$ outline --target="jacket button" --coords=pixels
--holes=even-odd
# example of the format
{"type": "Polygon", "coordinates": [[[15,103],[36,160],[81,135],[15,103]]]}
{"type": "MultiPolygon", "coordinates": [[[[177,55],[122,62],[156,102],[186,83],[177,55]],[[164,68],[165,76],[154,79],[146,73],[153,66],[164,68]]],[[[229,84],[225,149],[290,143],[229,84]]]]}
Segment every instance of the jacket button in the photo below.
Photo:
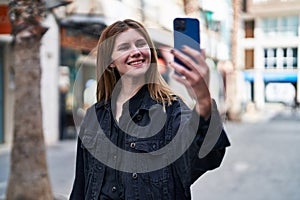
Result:
{"type": "Polygon", "coordinates": [[[117,189],[114,185],[112,188],[112,192],[115,192],[117,189]]]}
{"type": "Polygon", "coordinates": [[[135,148],[135,142],[131,142],[133,143],[130,143],[130,147],[133,148],[135,148]]]}
{"type": "Polygon", "coordinates": [[[133,179],[137,179],[138,176],[137,173],[133,173],[132,176],[133,179]]]}
{"type": "Polygon", "coordinates": [[[152,145],[153,149],[156,149],[156,144],[154,144],[152,145]]]}
{"type": "Polygon", "coordinates": [[[142,118],[142,115],[139,114],[139,116],[138,114],[136,118],[139,122],[142,118]]]}

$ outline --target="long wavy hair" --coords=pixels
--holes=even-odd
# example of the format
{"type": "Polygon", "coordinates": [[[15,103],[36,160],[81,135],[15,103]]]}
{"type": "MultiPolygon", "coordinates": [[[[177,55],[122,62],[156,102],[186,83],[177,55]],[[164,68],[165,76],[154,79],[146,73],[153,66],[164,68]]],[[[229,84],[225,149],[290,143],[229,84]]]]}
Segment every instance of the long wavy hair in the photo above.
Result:
{"type": "Polygon", "coordinates": [[[122,21],[118,21],[105,28],[101,34],[98,42],[97,49],[97,91],[96,89],[97,102],[104,99],[106,103],[111,97],[116,84],[120,78],[120,75],[116,68],[110,68],[109,66],[113,61],[111,57],[113,51],[115,40],[117,35],[130,29],[134,29],[140,33],[144,37],[148,44],[150,48],[151,56],[151,66],[147,71],[145,75],[146,81],[150,95],[153,99],[164,104],[167,103],[169,106],[173,100],[176,100],[172,91],[162,77],[158,70],[157,61],[157,55],[155,47],[148,33],[142,24],[136,21],[129,19],[122,21]]]}

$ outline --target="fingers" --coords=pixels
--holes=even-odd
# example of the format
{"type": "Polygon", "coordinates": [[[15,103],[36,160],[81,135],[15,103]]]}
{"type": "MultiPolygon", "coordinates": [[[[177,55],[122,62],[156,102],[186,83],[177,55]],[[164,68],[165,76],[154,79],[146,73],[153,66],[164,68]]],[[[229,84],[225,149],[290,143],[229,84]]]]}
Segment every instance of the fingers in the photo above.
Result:
{"type": "Polygon", "coordinates": [[[191,98],[196,99],[197,99],[197,95],[195,90],[191,87],[189,80],[188,82],[187,79],[183,76],[179,76],[175,74],[172,75],[172,76],[175,80],[184,85],[187,90],[187,91],[191,98]]]}
{"type": "MultiPolygon", "coordinates": [[[[197,70],[196,67],[197,69],[196,65],[197,65],[194,60],[190,57],[186,55],[185,54],[180,52],[180,51],[172,49],[171,53],[185,65],[190,68],[191,71],[193,71],[197,70]]],[[[199,55],[199,52],[198,53],[199,55]]]]}
{"type": "Polygon", "coordinates": [[[200,54],[199,50],[194,49],[189,47],[189,46],[184,45],[182,48],[182,51],[186,53],[194,58],[198,61],[201,61],[199,60],[203,59],[203,57],[201,53],[200,54]]]}
{"type": "Polygon", "coordinates": [[[192,89],[196,95],[197,96],[202,96],[201,93],[206,90],[208,90],[209,76],[209,69],[206,63],[205,62],[203,57],[200,52],[196,50],[186,46],[181,49],[185,52],[183,53],[177,50],[173,50],[171,51],[173,55],[183,63],[191,69],[188,69],[180,64],[177,63],[173,61],[169,62],[169,66],[173,68],[177,72],[183,76],[179,76],[177,75],[173,76],[176,80],[184,85],[188,88],[192,88],[192,89]],[[191,58],[196,58],[194,62],[194,59],[191,58]],[[189,56],[186,55],[191,55],[189,56]]]}
{"type": "Polygon", "coordinates": [[[173,68],[174,68],[174,70],[180,74],[187,79],[191,81],[192,80],[196,79],[198,75],[196,75],[198,74],[193,72],[195,71],[190,70],[175,62],[171,61],[170,63],[169,61],[169,66],[173,68]]]}
{"type": "Polygon", "coordinates": [[[205,55],[205,51],[203,50],[200,51],[189,47],[187,46],[183,46],[181,50],[182,50],[182,52],[173,49],[171,52],[175,57],[182,61],[185,65],[189,67],[193,70],[196,70],[200,72],[205,72],[209,70],[209,68],[205,60],[206,56],[205,55]]]}
{"type": "Polygon", "coordinates": [[[205,61],[205,55],[201,53],[197,50],[191,48],[187,46],[182,47],[182,52],[173,49],[171,52],[174,56],[190,69],[188,69],[181,65],[173,61],[168,63],[173,69],[178,72],[183,76],[179,76],[174,73],[173,78],[184,85],[187,89],[191,97],[195,98],[196,102],[196,111],[201,115],[205,116],[209,116],[210,112],[210,106],[209,104],[211,99],[208,85],[209,81],[209,68],[205,61]]]}
{"type": "Polygon", "coordinates": [[[196,62],[195,69],[196,70],[206,79],[205,77],[209,72],[209,68],[205,60],[206,56],[205,55],[205,51],[203,50],[199,51],[194,49],[187,46],[183,46],[182,51],[188,55],[194,58],[196,62]]]}
{"type": "Polygon", "coordinates": [[[186,79],[191,79],[196,81],[200,81],[199,80],[200,77],[204,79],[207,84],[209,83],[209,68],[205,61],[205,60],[202,53],[203,51],[199,51],[191,48],[187,46],[183,46],[182,50],[183,52],[177,51],[179,50],[174,50],[174,49],[171,51],[173,55],[185,65],[191,69],[189,70],[188,70],[182,66],[176,63],[173,63],[173,65],[169,65],[172,67],[178,72],[183,75],[186,76],[186,79]]]}

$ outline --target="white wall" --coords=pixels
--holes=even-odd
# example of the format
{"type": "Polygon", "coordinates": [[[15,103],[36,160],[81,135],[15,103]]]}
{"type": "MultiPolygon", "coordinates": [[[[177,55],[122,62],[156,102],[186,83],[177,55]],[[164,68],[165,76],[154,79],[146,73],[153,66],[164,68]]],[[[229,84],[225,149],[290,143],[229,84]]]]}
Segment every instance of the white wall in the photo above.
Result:
{"type": "Polygon", "coordinates": [[[138,0],[122,2],[117,0],[110,0],[109,3],[106,1],[102,1],[103,14],[104,14],[108,24],[110,24],[118,20],[123,20],[127,18],[133,19],[136,20],[141,21],[141,8],[138,0]]]}
{"type": "Polygon", "coordinates": [[[50,144],[55,142],[58,140],[59,132],[58,126],[59,122],[58,111],[59,113],[58,77],[59,55],[59,46],[60,42],[59,37],[59,29],[53,15],[49,14],[45,20],[44,23],[45,26],[49,27],[49,29],[46,33],[42,39],[41,50],[41,65],[42,69],[41,92],[42,103],[43,117],[43,125],[44,137],[46,144],[50,144]]]}

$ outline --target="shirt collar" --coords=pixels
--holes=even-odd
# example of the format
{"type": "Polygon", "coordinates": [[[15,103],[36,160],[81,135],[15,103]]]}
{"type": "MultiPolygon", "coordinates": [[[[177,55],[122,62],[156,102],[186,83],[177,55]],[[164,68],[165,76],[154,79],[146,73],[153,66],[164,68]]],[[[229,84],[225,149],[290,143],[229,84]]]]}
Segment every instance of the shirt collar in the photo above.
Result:
{"type": "MultiPolygon", "coordinates": [[[[153,100],[150,95],[147,84],[145,84],[129,101],[125,102],[125,104],[129,105],[130,112],[131,114],[135,113],[138,109],[143,109],[148,110],[150,109],[152,105],[153,105],[158,102],[154,100],[153,100]]],[[[106,104],[104,99],[103,99],[98,102],[97,102],[95,106],[97,110],[98,109],[101,108],[105,106],[107,108],[111,108],[112,103],[114,103],[111,98],[106,104]]]]}

